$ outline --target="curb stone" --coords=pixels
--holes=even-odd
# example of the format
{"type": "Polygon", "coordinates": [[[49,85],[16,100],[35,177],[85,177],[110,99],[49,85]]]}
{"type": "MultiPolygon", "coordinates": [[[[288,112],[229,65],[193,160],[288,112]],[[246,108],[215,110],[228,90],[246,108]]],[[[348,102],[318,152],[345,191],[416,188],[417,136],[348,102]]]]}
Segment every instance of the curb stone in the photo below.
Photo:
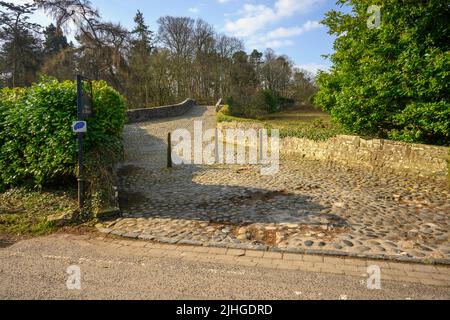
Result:
{"type": "Polygon", "coordinates": [[[278,252],[283,253],[283,252],[297,254],[308,254],[315,255],[343,257],[372,260],[388,261],[429,265],[437,265],[450,266],[450,259],[439,259],[427,260],[427,263],[423,260],[410,257],[398,256],[400,257],[388,257],[384,255],[363,255],[359,254],[342,252],[331,250],[319,250],[296,248],[286,248],[270,247],[263,245],[254,245],[213,242],[204,243],[199,241],[189,240],[183,240],[160,237],[156,237],[145,234],[134,236],[134,233],[128,233],[129,237],[125,232],[118,230],[112,230],[105,228],[97,228],[98,232],[120,236],[127,238],[132,238],[170,244],[182,244],[199,246],[220,248],[241,249],[260,251],[278,252]]]}

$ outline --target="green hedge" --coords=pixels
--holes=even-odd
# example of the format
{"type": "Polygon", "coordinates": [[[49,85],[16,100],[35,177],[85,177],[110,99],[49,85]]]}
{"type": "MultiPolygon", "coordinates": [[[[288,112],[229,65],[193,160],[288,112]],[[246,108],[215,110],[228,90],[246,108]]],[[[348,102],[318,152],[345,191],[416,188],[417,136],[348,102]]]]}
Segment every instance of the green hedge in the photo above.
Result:
{"type": "Polygon", "coordinates": [[[314,99],[315,103],[324,109],[350,133],[387,138],[409,142],[416,142],[441,145],[450,145],[450,45],[448,39],[450,31],[448,20],[448,1],[433,0],[423,1],[393,1],[341,0],[342,7],[351,7],[352,12],[329,11],[322,23],[329,28],[329,33],[336,37],[334,44],[334,53],[330,56],[333,66],[328,73],[320,73],[317,80],[320,90],[314,99]],[[367,12],[369,5],[378,3],[381,7],[381,27],[371,29],[367,27],[369,16],[367,12]]]}
{"type": "MultiPolygon", "coordinates": [[[[0,90],[0,190],[12,186],[31,184],[38,187],[76,176],[76,169],[77,149],[76,136],[72,133],[71,124],[77,119],[76,94],[76,84],[71,81],[59,82],[53,79],[45,79],[27,88],[4,89],[0,90]]],[[[93,82],[93,93],[94,117],[87,120],[88,130],[85,147],[88,155],[93,152],[105,152],[118,155],[121,149],[121,134],[126,118],[126,109],[124,99],[119,93],[110,87],[103,81],[93,82]]]]}

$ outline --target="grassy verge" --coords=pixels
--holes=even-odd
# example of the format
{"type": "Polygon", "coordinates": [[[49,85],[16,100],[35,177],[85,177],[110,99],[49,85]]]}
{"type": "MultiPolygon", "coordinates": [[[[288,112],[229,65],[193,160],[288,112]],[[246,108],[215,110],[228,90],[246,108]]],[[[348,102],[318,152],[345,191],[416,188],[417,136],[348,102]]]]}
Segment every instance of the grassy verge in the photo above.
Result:
{"type": "Polygon", "coordinates": [[[75,210],[77,207],[76,195],[75,190],[55,191],[30,191],[23,188],[14,188],[0,194],[0,234],[13,235],[43,235],[53,231],[57,228],[53,223],[47,222],[47,216],[54,214],[61,214],[75,210]]]}
{"type": "Polygon", "coordinates": [[[250,119],[239,117],[233,116],[228,114],[228,107],[226,104],[217,114],[216,119],[218,123],[223,122],[259,122],[259,120],[255,119],[250,119]]]}
{"type": "Polygon", "coordinates": [[[301,106],[274,113],[260,119],[251,119],[233,116],[229,115],[227,106],[225,106],[217,113],[217,122],[246,122],[261,123],[266,129],[278,129],[280,132],[280,137],[292,137],[305,138],[317,141],[321,141],[326,140],[339,134],[343,134],[344,132],[340,127],[332,122],[328,114],[310,107],[301,106]]]}

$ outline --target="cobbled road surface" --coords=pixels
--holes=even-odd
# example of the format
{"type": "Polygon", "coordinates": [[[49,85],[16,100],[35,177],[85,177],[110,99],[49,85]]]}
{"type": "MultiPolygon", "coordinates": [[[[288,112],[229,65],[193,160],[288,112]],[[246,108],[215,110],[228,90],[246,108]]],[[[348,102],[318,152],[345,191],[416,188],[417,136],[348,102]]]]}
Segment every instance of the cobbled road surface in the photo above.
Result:
{"type": "Polygon", "coordinates": [[[176,165],[171,169],[166,169],[167,149],[167,134],[177,129],[189,129],[192,133],[194,121],[202,121],[203,130],[215,127],[215,113],[213,107],[196,106],[184,116],[127,125],[124,133],[125,159],[119,169],[120,183],[119,187],[121,207],[124,214],[122,218],[106,222],[97,226],[101,232],[129,237],[172,243],[260,250],[282,250],[286,252],[319,253],[419,262],[432,262],[448,264],[450,260],[449,227],[450,198],[447,181],[402,176],[379,172],[369,172],[365,169],[344,167],[330,162],[309,161],[293,158],[281,158],[279,172],[272,176],[262,176],[258,165],[200,165],[188,164],[176,165]]]}

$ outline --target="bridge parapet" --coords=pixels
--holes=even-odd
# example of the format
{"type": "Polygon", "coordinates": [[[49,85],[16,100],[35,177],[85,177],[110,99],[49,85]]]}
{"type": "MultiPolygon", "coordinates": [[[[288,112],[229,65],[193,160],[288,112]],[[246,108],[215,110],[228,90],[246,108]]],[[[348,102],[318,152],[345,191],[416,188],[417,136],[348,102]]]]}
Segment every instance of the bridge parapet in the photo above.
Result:
{"type": "Polygon", "coordinates": [[[148,121],[153,119],[173,117],[180,116],[189,111],[192,107],[196,105],[196,101],[192,99],[186,99],[186,100],[178,104],[171,105],[152,108],[132,109],[127,112],[128,118],[128,123],[134,123],[148,121]]]}

